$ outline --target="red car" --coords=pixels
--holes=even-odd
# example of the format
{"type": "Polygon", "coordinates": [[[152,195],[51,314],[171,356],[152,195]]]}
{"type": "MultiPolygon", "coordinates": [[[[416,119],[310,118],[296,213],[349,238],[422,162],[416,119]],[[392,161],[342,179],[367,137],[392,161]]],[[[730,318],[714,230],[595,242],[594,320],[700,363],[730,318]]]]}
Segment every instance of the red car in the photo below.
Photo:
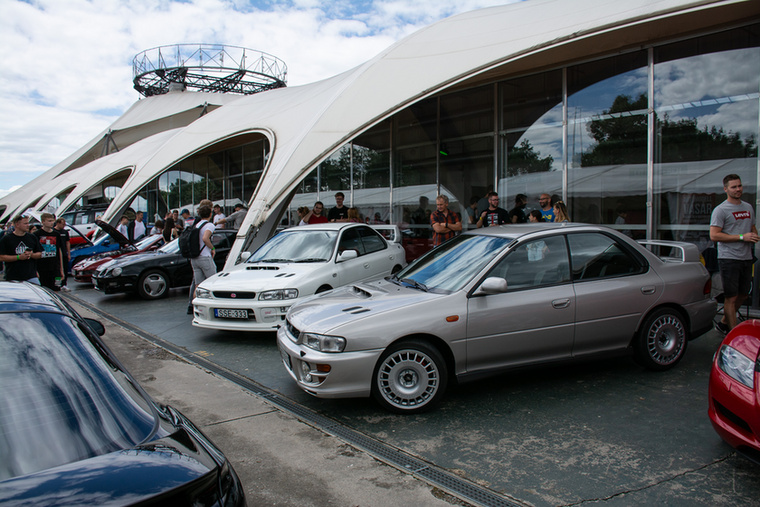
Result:
{"type": "Polygon", "coordinates": [[[739,324],[726,336],[714,357],[709,386],[709,415],[713,426],[722,439],[750,459],[760,464],[760,358],[760,320],[749,320],[739,324]]]}

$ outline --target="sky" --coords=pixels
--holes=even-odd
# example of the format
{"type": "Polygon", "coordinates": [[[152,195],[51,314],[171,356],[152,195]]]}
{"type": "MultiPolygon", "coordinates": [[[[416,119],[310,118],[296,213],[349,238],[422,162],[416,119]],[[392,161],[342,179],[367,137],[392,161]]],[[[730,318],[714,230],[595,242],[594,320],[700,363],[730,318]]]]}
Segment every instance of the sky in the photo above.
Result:
{"type": "Polygon", "coordinates": [[[0,47],[5,48],[0,81],[0,197],[25,184],[66,158],[109,126],[141,96],[133,89],[132,58],[142,51],[159,46],[186,43],[212,43],[246,47],[268,53],[284,61],[288,68],[288,86],[300,85],[330,77],[361,64],[400,39],[440,19],[479,8],[509,3],[513,0],[175,0],[0,0],[0,47]]]}

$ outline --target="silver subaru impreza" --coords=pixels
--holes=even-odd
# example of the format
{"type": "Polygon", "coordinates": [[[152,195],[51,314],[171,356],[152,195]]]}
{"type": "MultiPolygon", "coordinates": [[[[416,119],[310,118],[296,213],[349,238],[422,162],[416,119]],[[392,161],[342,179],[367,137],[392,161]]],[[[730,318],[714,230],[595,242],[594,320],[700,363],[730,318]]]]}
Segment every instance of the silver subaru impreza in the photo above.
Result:
{"type": "Polygon", "coordinates": [[[376,281],[350,285],[308,298],[290,308],[285,325],[278,330],[278,344],[286,370],[304,391],[321,398],[373,396],[386,409],[399,413],[414,413],[430,409],[441,399],[449,383],[500,372],[510,368],[617,353],[632,353],[635,359],[648,369],[663,370],[673,367],[684,355],[688,341],[709,330],[717,307],[710,295],[710,276],[700,261],[696,245],[665,241],[636,242],[615,230],[595,225],[565,223],[510,225],[465,232],[426,254],[395,275],[376,281]]]}

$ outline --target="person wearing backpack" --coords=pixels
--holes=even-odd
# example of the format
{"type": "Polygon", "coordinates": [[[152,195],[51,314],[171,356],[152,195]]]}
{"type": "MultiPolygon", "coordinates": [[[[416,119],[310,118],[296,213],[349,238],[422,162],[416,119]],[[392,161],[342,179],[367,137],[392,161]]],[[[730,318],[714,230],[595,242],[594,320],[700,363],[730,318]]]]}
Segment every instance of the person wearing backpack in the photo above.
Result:
{"type": "MultiPolygon", "coordinates": [[[[190,260],[193,268],[194,278],[194,284],[196,288],[202,281],[216,273],[216,265],[214,261],[215,249],[211,241],[211,237],[215,229],[215,225],[209,221],[212,213],[211,206],[203,205],[198,208],[199,219],[196,219],[191,231],[192,237],[190,246],[191,250],[190,260]]],[[[188,312],[192,313],[192,303],[188,308],[188,312]]]]}

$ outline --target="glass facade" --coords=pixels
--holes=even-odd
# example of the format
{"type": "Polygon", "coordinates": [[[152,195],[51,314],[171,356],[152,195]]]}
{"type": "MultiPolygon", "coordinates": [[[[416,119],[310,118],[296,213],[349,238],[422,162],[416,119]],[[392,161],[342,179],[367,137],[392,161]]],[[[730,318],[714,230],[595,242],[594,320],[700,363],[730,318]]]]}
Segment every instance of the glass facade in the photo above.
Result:
{"type": "Polygon", "coordinates": [[[152,224],[156,218],[163,218],[169,210],[193,209],[203,199],[208,198],[216,204],[220,204],[225,214],[231,213],[235,204],[249,202],[262,175],[270,144],[263,136],[256,135],[218,145],[186,159],[173,166],[143,187],[132,200],[129,206],[133,211],[141,210],[146,212],[147,221],[152,224]]]}
{"type": "Polygon", "coordinates": [[[414,258],[431,247],[429,217],[439,192],[449,196],[452,208],[468,223],[468,206],[494,188],[499,192],[503,209],[513,208],[517,193],[528,195],[528,210],[539,208],[538,197],[544,192],[567,203],[571,220],[609,225],[635,238],[677,239],[697,243],[702,251],[709,246],[709,219],[713,207],[725,199],[721,178],[733,172],[742,176],[746,200],[756,206],[758,171],[757,139],[760,122],[760,24],[616,55],[429,98],[409,106],[339,149],[302,182],[291,205],[291,216],[299,205],[311,206],[321,199],[327,209],[334,206],[333,193],[343,190],[348,205],[358,207],[363,220],[399,224],[409,258],[414,258]]]}

